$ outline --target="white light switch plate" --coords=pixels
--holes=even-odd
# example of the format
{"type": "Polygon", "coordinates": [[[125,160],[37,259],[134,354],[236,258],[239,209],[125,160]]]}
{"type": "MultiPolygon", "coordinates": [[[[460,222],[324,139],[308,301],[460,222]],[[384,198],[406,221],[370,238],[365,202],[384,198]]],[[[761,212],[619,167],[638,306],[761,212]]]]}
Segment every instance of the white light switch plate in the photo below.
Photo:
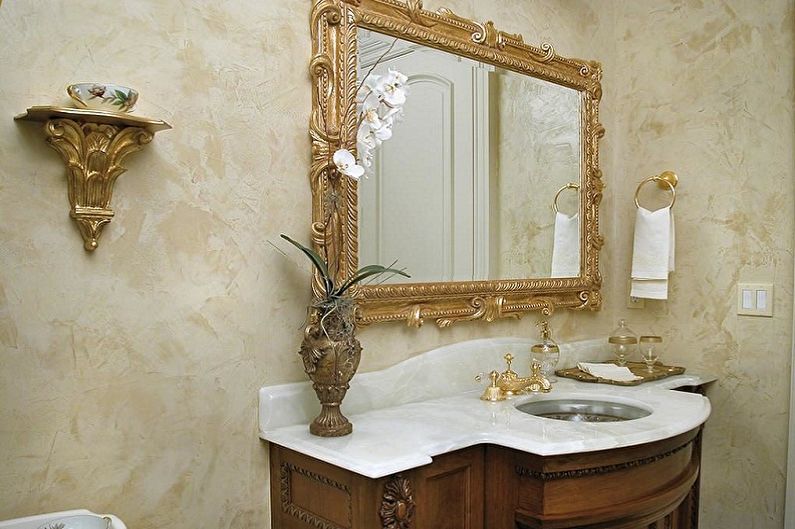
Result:
{"type": "Polygon", "coordinates": [[[743,315],[769,317],[773,316],[773,283],[738,283],[737,296],[737,315],[743,315]]]}

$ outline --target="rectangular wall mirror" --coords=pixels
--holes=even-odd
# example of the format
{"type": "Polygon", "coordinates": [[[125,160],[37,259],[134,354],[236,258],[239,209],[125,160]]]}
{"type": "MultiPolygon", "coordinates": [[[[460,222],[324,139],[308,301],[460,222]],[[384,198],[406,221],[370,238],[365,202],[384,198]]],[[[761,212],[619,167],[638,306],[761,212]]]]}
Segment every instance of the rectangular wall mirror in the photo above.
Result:
{"type": "Polygon", "coordinates": [[[359,323],[404,320],[417,327],[430,318],[443,327],[462,320],[516,317],[529,310],[552,312],[556,307],[597,309],[601,303],[598,255],[603,240],[597,227],[602,184],[598,163],[598,141],[604,131],[598,121],[601,71],[598,63],[559,57],[550,45],[528,46],[521,36],[498,31],[491,22],[481,23],[464,19],[445,9],[430,13],[418,1],[378,0],[320,0],[313,8],[313,111],[310,129],[313,140],[313,242],[327,254],[337,276],[345,277],[360,264],[397,263],[412,275],[409,284],[402,276],[357,289],[359,323]],[[374,149],[367,177],[357,182],[338,173],[329,159],[338,148],[355,152],[362,89],[367,76],[384,75],[395,69],[407,77],[408,96],[390,138],[374,149]]]}
{"type": "Polygon", "coordinates": [[[366,29],[358,29],[359,78],[369,75],[387,75],[391,68],[406,75],[409,95],[390,139],[376,149],[370,174],[359,182],[359,261],[365,263],[397,262],[410,271],[414,282],[437,282],[580,276],[579,235],[580,231],[579,194],[582,158],[580,94],[577,90],[366,29]],[[569,244],[558,244],[554,262],[553,251],[556,222],[558,236],[570,234],[569,244]]]}

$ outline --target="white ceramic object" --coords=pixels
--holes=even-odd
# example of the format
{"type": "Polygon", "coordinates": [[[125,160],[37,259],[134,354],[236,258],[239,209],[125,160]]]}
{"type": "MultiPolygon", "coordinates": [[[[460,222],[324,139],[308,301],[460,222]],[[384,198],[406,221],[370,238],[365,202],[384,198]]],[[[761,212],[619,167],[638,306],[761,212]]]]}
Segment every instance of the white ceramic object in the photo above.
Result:
{"type": "Polygon", "coordinates": [[[76,515],[59,518],[45,523],[39,526],[39,529],[111,529],[111,518],[90,514],[84,514],[82,515],[76,515]]]}
{"type": "Polygon", "coordinates": [[[72,99],[76,102],[79,107],[97,110],[126,113],[132,110],[138,98],[138,92],[131,88],[119,85],[106,83],[78,83],[67,86],[67,92],[72,99]]]}
{"type": "Polygon", "coordinates": [[[64,511],[41,514],[8,520],[0,521],[0,529],[38,529],[43,526],[45,527],[52,522],[61,519],[83,515],[91,515],[92,517],[107,518],[111,520],[109,529],[127,529],[125,524],[117,517],[111,514],[97,514],[91,511],[84,509],[78,509],[76,510],[64,511]]]}
{"type": "MultiPolygon", "coordinates": [[[[701,395],[667,390],[677,387],[706,383],[715,378],[683,375],[632,387],[591,384],[560,378],[549,394],[523,396],[497,403],[485,402],[478,398],[483,389],[471,380],[475,373],[501,367],[502,357],[507,348],[516,354],[514,347],[524,348],[527,340],[502,338],[479,340],[446,346],[415,357],[383,371],[356,375],[349,391],[353,412],[344,404],[345,412],[355,427],[352,435],[336,438],[320,438],[309,434],[307,416],[318,407],[308,400],[309,383],[264,387],[260,391],[260,436],[266,440],[371,478],[378,478],[430,463],[435,456],[479,444],[493,444],[543,456],[603,450],[646,443],[672,437],[690,430],[705,422],[710,413],[710,401],[701,395]],[[649,416],[629,421],[605,423],[567,422],[536,417],[520,412],[515,406],[535,400],[562,398],[619,402],[652,411],[649,416]]],[[[582,351],[561,348],[570,362],[582,351]]],[[[584,349],[592,348],[589,341],[582,343],[584,349]]]]}

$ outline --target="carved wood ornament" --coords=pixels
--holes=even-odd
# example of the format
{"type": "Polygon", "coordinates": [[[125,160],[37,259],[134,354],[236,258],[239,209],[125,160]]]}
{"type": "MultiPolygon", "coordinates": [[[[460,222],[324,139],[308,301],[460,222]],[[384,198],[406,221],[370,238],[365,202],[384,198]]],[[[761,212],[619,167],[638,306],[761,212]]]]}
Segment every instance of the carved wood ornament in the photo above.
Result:
{"type": "MultiPolygon", "coordinates": [[[[337,280],[347,278],[358,267],[358,231],[357,182],[339,175],[332,161],[332,154],[341,147],[355,153],[357,122],[356,110],[357,74],[357,28],[361,27],[477,60],[578,90],[582,101],[583,160],[580,213],[583,223],[581,276],[576,278],[534,278],[509,280],[394,284],[358,286],[353,293],[357,299],[357,322],[362,325],[390,321],[406,321],[409,326],[420,327],[426,319],[433,319],[441,328],[466,319],[492,321],[503,318],[517,318],[527,311],[541,311],[548,316],[558,307],[593,310],[600,308],[602,279],[599,269],[599,252],[603,244],[598,218],[603,186],[597,142],[605,134],[598,117],[598,105],[601,98],[601,65],[596,62],[560,57],[548,42],[537,46],[524,43],[522,36],[497,30],[491,21],[481,23],[461,17],[444,8],[434,12],[424,10],[420,0],[314,0],[311,18],[312,56],[310,67],[312,82],[312,111],[310,121],[312,156],[310,179],[313,199],[312,214],[312,236],[316,249],[328,256],[331,271],[337,280]]],[[[316,295],[320,295],[322,287],[316,276],[312,286],[316,295]]]]}
{"type": "Polygon", "coordinates": [[[348,510],[348,525],[352,525],[352,503],[350,487],[325,476],[290,463],[283,462],[280,467],[279,485],[280,501],[282,511],[290,516],[319,529],[346,529],[341,526],[326,519],[321,516],[294,503],[292,496],[292,475],[296,474],[322,485],[338,490],[346,495],[348,510]]]}
{"type": "Polygon", "coordinates": [[[562,479],[577,478],[607,474],[611,473],[639,467],[660,461],[677,453],[691,446],[697,440],[691,439],[681,445],[665,452],[652,456],[610,465],[580,469],[551,472],[547,472],[529,469],[517,464],[514,470],[519,477],[528,477],[542,481],[552,481],[562,479]]]}
{"type": "Polygon", "coordinates": [[[410,529],[414,516],[415,504],[412,488],[409,480],[399,475],[395,475],[385,484],[381,507],[379,512],[382,522],[383,529],[410,529]]]}

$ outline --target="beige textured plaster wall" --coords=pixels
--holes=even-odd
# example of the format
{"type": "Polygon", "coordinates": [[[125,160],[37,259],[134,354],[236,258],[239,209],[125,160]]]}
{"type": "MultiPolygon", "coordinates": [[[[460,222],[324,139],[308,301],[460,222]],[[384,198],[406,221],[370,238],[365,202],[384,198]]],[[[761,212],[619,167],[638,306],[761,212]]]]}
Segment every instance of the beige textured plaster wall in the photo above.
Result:
{"type": "MultiPolygon", "coordinates": [[[[306,65],[309,58],[308,1],[79,2],[6,0],[0,9],[0,216],[0,518],[81,506],[119,514],[131,527],[268,528],[267,452],[256,436],[256,390],[260,385],[304,379],[296,352],[308,293],[308,268],[295,254],[285,259],[266,244],[282,231],[307,238],[309,213],[307,124],[310,102],[306,65]],[[175,126],[129,160],[130,170],[117,183],[114,204],[117,214],[94,255],[87,255],[68,217],[62,164],[35,124],[16,124],[9,118],[30,105],[62,101],[63,86],[75,80],[112,80],[141,89],[138,113],[166,119],[175,126]]],[[[722,380],[711,392],[715,410],[705,441],[703,527],[754,528],[781,527],[792,290],[793,15],[790,1],[773,0],[762,13],[753,2],[644,1],[633,3],[551,0],[425,2],[431,10],[446,4],[465,16],[494,20],[498,27],[524,34],[528,41],[550,40],[561,54],[602,59],[606,69],[602,115],[609,134],[602,143],[606,190],[601,228],[609,240],[602,257],[607,304],[602,313],[557,313],[552,322],[562,342],[605,335],[623,310],[630,256],[632,193],[640,177],[671,166],[682,175],[678,216],[677,271],[672,283],[672,301],[630,314],[636,331],[655,330],[667,336],[670,359],[716,372],[722,380]],[[734,281],[765,277],[776,281],[777,314],[773,320],[738,319],[734,314],[734,281]],[[762,204],[765,214],[752,217],[747,209],[762,204]]],[[[429,325],[416,332],[396,324],[363,330],[363,370],[378,369],[442,344],[483,336],[534,335],[534,315],[517,322],[460,325],[441,331],[429,325]]]]}
{"type": "Polygon", "coordinates": [[[793,183],[795,179],[795,129],[793,80],[795,57],[795,6],[790,0],[750,1],[646,0],[614,3],[615,51],[607,50],[607,83],[620,104],[614,109],[616,140],[610,165],[616,203],[615,232],[609,252],[615,252],[612,272],[618,279],[628,276],[634,210],[629,206],[638,180],[670,167],[682,177],[676,207],[676,265],[669,302],[649,302],[643,311],[621,310],[628,286],[620,280],[610,303],[614,312],[629,316],[637,332],[655,331],[665,336],[668,359],[717,374],[721,380],[708,390],[714,411],[705,433],[702,499],[702,523],[705,528],[757,529],[783,527],[792,318],[793,236],[793,183]],[[771,319],[736,316],[736,283],[740,281],[769,281],[775,284],[775,316],[771,319]]]}
{"type": "MultiPolygon", "coordinates": [[[[307,240],[310,216],[308,119],[309,3],[303,0],[162,2],[153,0],[119,3],[9,0],[0,7],[0,215],[0,519],[82,506],[118,514],[134,529],[177,527],[204,529],[269,527],[267,451],[257,437],[256,392],[261,385],[305,379],[297,352],[308,294],[308,266],[292,252],[287,260],[266,244],[284,231],[307,240]],[[65,84],[86,80],[106,80],[137,87],[142,94],[136,113],[168,120],[175,130],[159,133],[147,150],[130,156],[129,171],[118,180],[113,201],[116,214],[94,254],[86,254],[68,213],[63,167],[56,153],[46,146],[39,125],[13,122],[10,117],[32,105],[65,102],[65,84]]],[[[534,316],[521,322],[461,325],[442,332],[430,325],[417,332],[394,324],[363,331],[364,371],[387,366],[441,344],[485,336],[535,334],[534,316]]],[[[602,330],[605,313],[556,316],[555,325],[563,339],[584,338],[602,330]]],[[[509,9],[494,15],[497,24],[532,35],[544,27],[548,34],[561,35],[574,25],[564,17],[536,26],[528,6],[520,26],[509,9]]],[[[445,2],[463,15],[488,14],[491,4],[445,2]]],[[[558,40],[563,49],[586,50],[585,36],[558,40]]]]}

